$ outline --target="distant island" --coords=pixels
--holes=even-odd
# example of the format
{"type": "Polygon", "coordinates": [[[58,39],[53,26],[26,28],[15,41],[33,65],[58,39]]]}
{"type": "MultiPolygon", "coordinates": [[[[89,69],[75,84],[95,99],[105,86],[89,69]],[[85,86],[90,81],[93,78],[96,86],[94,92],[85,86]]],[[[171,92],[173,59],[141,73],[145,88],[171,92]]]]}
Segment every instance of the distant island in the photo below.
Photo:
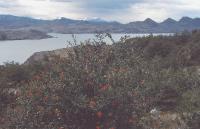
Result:
{"type": "Polygon", "coordinates": [[[61,33],[65,34],[92,33],[104,32],[113,33],[174,33],[181,32],[185,30],[191,31],[192,30],[196,29],[200,29],[200,18],[194,18],[184,17],[177,21],[171,18],[169,18],[159,23],[149,18],[143,21],[137,21],[124,24],[114,21],[107,21],[99,19],[85,20],[76,20],[65,18],[56,19],[52,20],[47,20],[35,19],[27,17],[21,17],[9,15],[0,15],[0,31],[11,30],[19,30],[17,29],[24,30],[31,30],[29,29],[40,31],[46,33],[61,33]]]}
{"type": "Polygon", "coordinates": [[[50,36],[43,32],[35,30],[3,30],[5,31],[0,31],[0,41],[11,40],[17,40],[32,39],[30,40],[41,39],[50,38],[53,36],[50,36]]]}

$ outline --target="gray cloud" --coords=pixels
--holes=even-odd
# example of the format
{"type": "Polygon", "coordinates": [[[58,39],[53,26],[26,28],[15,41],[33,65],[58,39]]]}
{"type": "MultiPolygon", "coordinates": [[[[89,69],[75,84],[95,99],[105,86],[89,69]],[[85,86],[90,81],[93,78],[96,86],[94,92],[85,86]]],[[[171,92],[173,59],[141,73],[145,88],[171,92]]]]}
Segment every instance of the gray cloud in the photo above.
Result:
{"type": "Polygon", "coordinates": [[[143,1],[141,0],[51,0],[49,1],[56,2],[70,2],[79,4],[81,8],[96,10],[105,9],[105,10],[120,9],[118,10],[125,8],[129,8],[132,4],[137,3],[143,1]]]}
{"type": "Polygon", "coordinates": [[[83,1],[82,4],[82,5],[91,9],[110,9],[108,10],[115,9],[119,9],[128,8],[133,4],[140,2],[142,0],[138,1],[140,0],[95,0],[97,1],[91,0],[85,0],[88,2],[83,1]]]}
{"type": "Polygon", "coordinates": [[[51,0],[49,1],[56,2],[73,2],[73,0],[51,0]]]}
{"type": "Polygon", "coordinates": [[[143,20],[148,17],[152,18],[158,21],[161,21],[169,17],[178,19],[183,16],[200,17],[200,0],[0,0],[0,12],[4,14],[9,14],[35,17],[38,18],[43,18],[50,19],[60,17],[66,17],[76,19],[80,19],[96,17],[104,18],[110,20],[117,20],[121,22],[125,22],[139,20],[143,20]]]}
{"type": "Polygon", "coordinates": [[[12,0],[1,0],[0,3],[0,7],[3,8],[9,8],[15,6],[17,6],[15,1],[14,3],[12,0]]]}

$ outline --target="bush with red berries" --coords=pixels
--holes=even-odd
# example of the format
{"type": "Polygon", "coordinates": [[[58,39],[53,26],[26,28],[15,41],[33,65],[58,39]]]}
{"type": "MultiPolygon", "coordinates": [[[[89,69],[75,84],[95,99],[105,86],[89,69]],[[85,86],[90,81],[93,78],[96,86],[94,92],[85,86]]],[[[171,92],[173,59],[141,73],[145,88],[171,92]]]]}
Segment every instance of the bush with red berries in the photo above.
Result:
{"type": "MultiPolygon", "coordinates": [[[[199,89],[200,81],[199,74],[193,69],[197,68],[182,65],[181,68],[174,67],[179,63],[174,62],[169,67],[165,60],[156,56],[149,61],[143,52],[151,52],[149,51],[143,51],[140,47],[146,41],[148,45],[151,40],[154,41],[167,40],[167,37],[145,37],[147,38],[127,40],[111,45],[107,45],[101,40],[97,42],[88,44],[73,46],[73,52],[69,53],[69,57],[66,59],[56,57],[52,60],[42,64],[37,64],[16,66],[17,68],[16,74],[11,74],[7,77],[0,73],[1,79],[1,84],[6,84],[4,79],[12,79],[18,87],[16,92],[13,92],[13,101],[8,103],[3,109],[0,115],[0,127],[7,129],[141,129],[144,127],[141,123],[141,118],[149,113],[152,109],[156,108],[164,112],[189,112],[198,110],[200,106],[199,95],[200,87],[199,89]],[[138,44],[134,42],[135,40],[142,43],[138,44]],[[26,70],[20,72],[18,70],[26,70]]],[[[1,70],[6,70],[5,65],[1,70]]],[[[174,37],[168,37],[170,41],[174,37]]],[[[170,58],[165,55],[166,59],[170,58]]],[[[154,49],[155,46],[150,48],[154,49]]],[[[1,106],[3,104],[1,100],[1,106]]]]}

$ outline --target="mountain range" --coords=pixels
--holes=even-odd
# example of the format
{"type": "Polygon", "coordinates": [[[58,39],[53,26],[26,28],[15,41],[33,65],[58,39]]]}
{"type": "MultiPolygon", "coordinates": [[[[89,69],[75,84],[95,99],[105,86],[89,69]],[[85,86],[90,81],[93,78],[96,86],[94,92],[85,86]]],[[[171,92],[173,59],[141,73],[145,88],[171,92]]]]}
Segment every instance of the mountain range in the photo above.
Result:
{"type": "Polygon", "coordinates": [[[44,32],[49,33],[64,33],[68,34],[75,33],[96,33],[100,32],[119,33],[171,33],[180,32],[185,30],[189,30],[190,31],[196,29],[200,29],[200,18],[194,18],[184,17],[177,21],[171,18],[169,18],[159,23],[149,18],[143,21],[137,21],[124,24],[114,21],[111,22],[99,19],[99,18],[95,19],[85,20],[76,20],[65,18],[56,19],[52,20],[47,20],[35,19],[27,17],[22,17],[10,15],[0,15],[0,31],[7,30],[35,30],[44,32]]]}

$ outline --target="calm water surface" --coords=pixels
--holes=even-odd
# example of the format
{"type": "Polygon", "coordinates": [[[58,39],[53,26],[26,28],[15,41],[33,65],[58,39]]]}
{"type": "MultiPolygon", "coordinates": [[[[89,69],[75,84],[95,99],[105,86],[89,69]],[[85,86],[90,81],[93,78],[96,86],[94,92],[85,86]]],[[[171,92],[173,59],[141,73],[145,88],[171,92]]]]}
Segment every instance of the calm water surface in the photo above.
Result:
{"type": "MultiPolygon", "coordinates": [[[[64,48],[68,46],[68,42],[66,41],[73,41],[72,35],[70,34],[49,34],[51,35],[55,37],[55,38],[44,39],[40,40],[23,40],[5,41],[0,41],[0,65],[4,63],[5,62],[9,62],[13,61],[15,62],[22,63],[28,59],[32,54],[36,52],[53,50],[61,48],[64,48]]],[[[91,40],[95,38],[95,35],[93,34],[77,34],[75,35],[78,42],[83,41],[90,39],[92,39],[91,40]]],[[[147,36],[150,34],[112,34],[114,40],[117,41],[123,36],[128,35],[131,37],[138,37],[147,36]]],[[[153,34],[156,35],[170,35],[168,34],[153,34]]],[[[106,39],[107,42],[111,44],[111,41],[108,39],[106,39]]]]}

